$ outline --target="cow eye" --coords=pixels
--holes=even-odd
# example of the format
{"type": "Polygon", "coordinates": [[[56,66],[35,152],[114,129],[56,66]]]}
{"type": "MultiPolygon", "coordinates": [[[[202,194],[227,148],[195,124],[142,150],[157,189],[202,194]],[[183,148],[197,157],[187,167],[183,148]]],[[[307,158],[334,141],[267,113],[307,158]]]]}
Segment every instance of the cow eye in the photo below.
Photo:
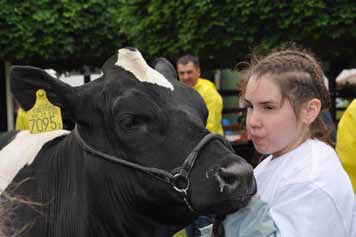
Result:
{"type": "Polygon", "coordinates": [[[121,128],[125,130],[132,130],[136,128],[137,128],[142,125],[143,121],[144,120],[136,116],[130,115],[126,115],[122,117],[119,122],[121,128]]]}

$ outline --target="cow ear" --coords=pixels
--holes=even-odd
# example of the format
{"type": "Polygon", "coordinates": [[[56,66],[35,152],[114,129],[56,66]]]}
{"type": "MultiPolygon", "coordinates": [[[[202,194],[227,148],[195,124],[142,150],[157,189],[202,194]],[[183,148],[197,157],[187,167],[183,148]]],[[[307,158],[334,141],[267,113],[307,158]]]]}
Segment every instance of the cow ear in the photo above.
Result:
{"type": "Polygon", "coordinates": [[[178,81],[178,77],[175,68],[169,60],[163,57],[158,57],[160,58],[156,58],[151,64],[151,68],[152,67],[157,71],[159,72],[164,76],[171,82],[176,81],[178,81]]]}
{"type": "Polygon", "coordinates": [[[78,95],[76,92],[77,89],[55,78],[54,78],[42,69],[28,66],[13,66],[10,75],[10,82],[11,90],[15,98],[20,105],[24,110],[28,110],[32,108],[35,103],[36,99],[36,91],[39,89],[44,89],[50,102],[55,105],[61,107],[62,115],[63,119],[68,119],[77,120],[75,112],[77,108],[75,108],[77,104],[78,99],[78,95]]]}

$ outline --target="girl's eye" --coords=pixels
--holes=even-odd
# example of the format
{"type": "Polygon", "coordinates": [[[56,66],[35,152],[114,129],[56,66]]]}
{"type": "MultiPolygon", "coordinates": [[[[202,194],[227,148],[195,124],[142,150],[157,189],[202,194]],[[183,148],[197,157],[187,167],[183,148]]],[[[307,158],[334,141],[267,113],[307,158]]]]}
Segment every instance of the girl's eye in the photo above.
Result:
{"type": "Polygon", "coordinates": [[[263,106],[264,110],[273,110],[275,108],[272,106],[264,106],[264,108],[263,106]]]}

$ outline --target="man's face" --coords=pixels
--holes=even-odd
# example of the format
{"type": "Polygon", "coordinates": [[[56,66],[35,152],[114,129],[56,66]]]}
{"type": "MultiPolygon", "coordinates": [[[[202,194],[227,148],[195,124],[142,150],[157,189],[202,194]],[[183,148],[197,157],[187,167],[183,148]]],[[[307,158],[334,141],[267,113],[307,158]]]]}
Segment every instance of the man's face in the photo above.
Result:
{"type": "Polygon", "coordinates": [[[200,68],[195,67],[193,63],[191,62],[188,63],[184,65],[182,64],[177,64],[177,68],[179,80],[186,84],[187,85],[193,87],[196,83],[198,79],[200,76],[200,68]]]}

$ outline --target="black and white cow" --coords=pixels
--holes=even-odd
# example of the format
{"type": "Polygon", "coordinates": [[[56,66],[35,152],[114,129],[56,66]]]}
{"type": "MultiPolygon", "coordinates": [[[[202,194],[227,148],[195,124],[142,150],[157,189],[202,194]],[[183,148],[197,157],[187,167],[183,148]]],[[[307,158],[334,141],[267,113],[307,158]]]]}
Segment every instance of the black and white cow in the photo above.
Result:
{"type": "Polygon", "coordinates": [[[31,134],[26,131],[4,135],[0,144],[0,189],[11,190],[12,185],[17,184],[16,194],[24,195],[33,202],[42,204],[34,207],[27,205],[17,208],[13,215],[18,227],[28,223],[32,224],[19,236],[46,237],[140,236],[170,236],[200,215],[224,215],[240,208],[245,205],[256,190],[252,167],[244,160],[236,155],[222,137],[209,133],[205,128],[207,110],[201,97],[195,91],[176,80],[173,66],[161,59],[155,62],[156,71],[147,64],[137,49],[125,48],[120,50],[103,65],[103,77],[79,87],[72,87],[52,77],[40,69],[26,66],[17,66],[12,69],[11,75],[12,91],[16,98],[25,109],[29,109],[33,103],[35,92],[41,88],[46,90],[49,99],[72,117],[77,126],[71,132],[62,130],[37,134],[31,134]]]}

